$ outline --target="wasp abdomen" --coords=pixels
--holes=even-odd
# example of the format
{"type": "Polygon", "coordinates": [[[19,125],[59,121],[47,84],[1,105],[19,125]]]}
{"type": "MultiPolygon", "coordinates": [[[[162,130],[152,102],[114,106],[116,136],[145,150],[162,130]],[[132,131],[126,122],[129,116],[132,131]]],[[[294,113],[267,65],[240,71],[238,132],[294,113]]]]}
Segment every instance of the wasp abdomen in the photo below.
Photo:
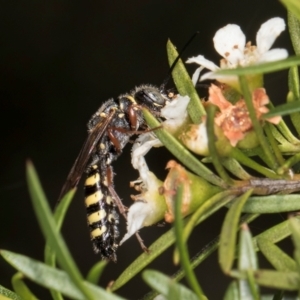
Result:
{"type": "Polygon", "coordinates": [[[87,213],[87,220],[94,251],[100,254],[102,259],[107,259],[116,261],[116,252],[118,245],[116,241],[119,235],[117,225],[119,221],[114,202],[108,192],[107,187],[102,183],[103,178],[101,178],[99,167],[95,164],[88,169],[85,184],[85,202],[87,213]]]}

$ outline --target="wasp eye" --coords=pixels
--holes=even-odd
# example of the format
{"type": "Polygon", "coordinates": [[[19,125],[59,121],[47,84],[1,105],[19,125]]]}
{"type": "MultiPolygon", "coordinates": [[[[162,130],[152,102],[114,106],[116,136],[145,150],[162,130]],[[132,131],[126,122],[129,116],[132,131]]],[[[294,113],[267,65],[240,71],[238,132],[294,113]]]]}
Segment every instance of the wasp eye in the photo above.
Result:
{"type": "Polygon", "coordinates": [[[159,104],[163,105],[165,104],[165,100],[164,98],[161,94],[157,92],[158,93],[149,93],[148,96],[149,94],[149,98],[151,98],[153,102],[159,104]]]}
{"type": "Polygon", "coordinates": [[[138,103],[149,107],[151,110],[151,107],[156,106],[164,106],[166,101],[164,97],[158,90],[158,89],[151,88],[147,89],[146,88],[136,92],[135,97],[138,103]]]}

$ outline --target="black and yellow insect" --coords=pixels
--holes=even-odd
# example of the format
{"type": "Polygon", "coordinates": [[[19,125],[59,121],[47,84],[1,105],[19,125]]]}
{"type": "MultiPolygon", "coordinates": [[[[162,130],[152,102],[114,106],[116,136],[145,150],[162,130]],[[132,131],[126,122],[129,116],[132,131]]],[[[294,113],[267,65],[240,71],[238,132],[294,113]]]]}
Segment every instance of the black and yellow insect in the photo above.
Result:
{"type": "MultiPolygon", "coordinates": [[[[121,95],[115,99],[107,100],[92,117],[87,125],[89,134],[69,174],[61,192],[61,196],[77,185],[84,171],[87,175],[85,183],[85,202],[87,213],[87,220],[94,251],[100,254],[102,259],[106,259],[116,261],[116,251],[118,247],[117,239],[119,235],[118,227],[119,217],[116,206],[120,212],[126,219],[126,213],[123,204],[114,190],[113,183],[113,172],[111,164],[121,154],[122,150],[128,142],[131,136],[138,132],[137,130],[147,128],[140,108],[145,107],[154,114],[159,116],[161,110],[165,105],[167,101],[171,100],[163,88],[160,89],[150,85],[143,85],[136,88],[127,94],[121,95]]],[[[142,247],[144,247],[141,240],[138,235],[142,247]]]]}

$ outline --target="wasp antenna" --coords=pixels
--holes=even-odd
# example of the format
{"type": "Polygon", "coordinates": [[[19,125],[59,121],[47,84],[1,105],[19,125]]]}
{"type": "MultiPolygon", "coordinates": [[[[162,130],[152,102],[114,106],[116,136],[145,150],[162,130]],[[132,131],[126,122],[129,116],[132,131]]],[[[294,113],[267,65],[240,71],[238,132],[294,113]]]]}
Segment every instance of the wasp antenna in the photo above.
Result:
{"type": "Polygon", "coordinates": [[[160,90],[163,91],[164,91],[166,86],[168,82],[171,78],[172,76],[172,72],[180,58],[182,57],[182,55],[186,49],[194,39],[200,32],[198,31],[196,31],[191,37],[180,51],[177,57],[172,64],[169,70],[168,75],[165,79],[160,87],[160,90]]]}

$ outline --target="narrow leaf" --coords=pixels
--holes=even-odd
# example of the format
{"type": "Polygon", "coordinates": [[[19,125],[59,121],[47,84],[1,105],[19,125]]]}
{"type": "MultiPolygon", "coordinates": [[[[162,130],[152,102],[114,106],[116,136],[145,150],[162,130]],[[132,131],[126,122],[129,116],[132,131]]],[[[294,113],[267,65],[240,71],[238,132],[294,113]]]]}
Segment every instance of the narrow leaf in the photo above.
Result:
{"type": "MultiPolygon", "coordinates": [[[[71,190],[65,195],[59,203],[54,213],[54,218],[56,225],[58,231],[60,231],[65,215],[73,197],[75,192],[75,190],[71,190]]],[[[47,241],[46,244],[45,248],[44,257],[45,263],[49,265],[50,266],[55,267],[56,256],[54,251],[52,250],[50,246],[49,241],[47,241]]],[[[56,291],[52,290],[50,290],[53,299],[56,300],[61,300],[63,299],[60,293],[56,291]]]]}
{"type": "Polygon", "coordinates": [[[252,239],[248,226],[245,223],[241,225],[240,238],[239,253],[238,260],[239,270],[249,270],[247,269],[255,270],[258,268],[257,259],[252,239]]]}
{"type": "Polygon", "coordinates": [[[86,280],[87,278],[87,282],[88,281],[96,285],[98,282],[104,269],[107,264],[107,262],[105,261],[100,261],[94,265],[90,270],[88,273],[86,280]]]}
{"type": "Polygon", "coordinates": [[[299,280],[299,274],[296,272],[284,272],[269,270],[264,270],[260,269],[260,270],[255,271],[255,279],[258,284],[264,286],[271,288],[277,289],[290,290],[288,291],[298,290],[299,280]]]}
{"type": "MultiPolygon", "coordinates": [[[[287,8],[290,13],[292,12],[295,17],[299,22],[300,18],[300,4],[298,0],[280,0],[287,8]]],[[[296,40],[296,38],[297,30],[296,32],[292,26],[290,29],[290,31],[292,39],[292,41],[296,40]]],[[[289,28],[291,25],[289,21],[289,23],[289,28]]],[[[299,39],[299,34],[298,37],[299,39]]],[[[296,51],[295,52],[298,54],[296,51]]]]}
{"type": "Polygon", "coordinates": [[[181,265],[185,272],[187,281],[196,294],[200,300],[204,300],[207,299],[203,293],[200,284],[199,284],[191,266],[187,246],[183,237],[183,222],[181,214],[181,206],[184,190],[183,185],[179,184],[176,191],[175,202],[175,215],[174,230],[176,238],[175,242],[178,249],[180,260],[181,265]]]}
{"type": "MultiPolygon", "coordinates": [[[[190,290],[181,284],[177,283],[176,283],[171,279],[165,275],[159,272],[152,270],[147,270],[142,273],[142,276],[145,281],[150,287],[154,289],[161,294],[167,297],[169,294],[170,287],[172,290],[176,289],[177,293],[177,299],[183,299],[196,300],[198,299],[196,295],[190,290]]],[[[167,298],[170,299],[175,299],[173,298],[167,298]]]]}
{"type": "MultiPolygon", "coordinates": [[[[298,67],[297,66],[295,67],[291,67],[289,71],[288,79],[289,91],[287,98],[287,102],[298,102],[299,104],[300,98],[300,89],[299,76],[298,67]]],[[[290,118],[299,136],[300,132],[300,113],[290,113],[290,118]]],[[[300,46],[299,39],[297,39],[298,40],[299,54],[300,52],[300,46]]]]}
{"type": "Polygon", "coordinates": [[[114,282],[110,289],[114,291],[118,289],[124,285],[149,264],[169,247],[173,244],[175,240],[174,233],[173,229],[170,229],[153,243],[149,248],[149,253],[143,253],[132,263],[128,266],[114,282]]]}
{"type": "Polygon", "coordinates": [[[296,211],[300,210],[300,196],[297,194],[293,194],[289,195],[278,195],[251,197],[248,199],[243,208],[242,211],[248,213],[257,213],[261,214],[270,213],[278,213],[283,212],[296,211]]]}
{"type": "MultiPolygon", "coordinates": [[[[224,191],[219,193],[208,199],[193,213],[187,222],[185,228],[184,227],[183,237],[185,242],[186,242],[191,234],[194,227],[202,222],[219,209],[224,206],[229,202],[233,200],[236,197],[229,191],[224,191]]],[[[176,264],[179,260],[179,258],[178,249],[175,249],[174,256],[174,260],[176,264]]]]}
{"type": "Polygon", "coordinates": [[[179,288],[178,287],[176,283],[174,282],[170,282],[167,296],[167,299],[178,300],[182,300],[187,298],[183,298],[180,294],[179,288]]]}
{"type": "Polygon", "coordinates": [[[291,56],[286,59],[272,62],[268,62],[260,64],[243,67],[232,69],[220,69],[220,70],[216,72],[216,74],[225,75],[240,75],[238,76],[252,74],[250,75],[260,74],[264,74],[282,70],[298,65],[300,65],[300,56],[291,56]]]}
{"type": "Polygon", "coordinates": [[[296,262],[289,256],[285,253],[276,245],[275,245],[267,240],[260,238],[258,240],[257,238],[257,243],[260,250],[267,259],[276,270],[281,271],[297,271],[296,262]]]}
{"type": "Polygon", "coordinates": [[[300,225],[298,221],[297,223],[297,219],[293,218],[292,217],[289,221],[291,231],[293,240],[296,250],[300,251],[300,225]]]}
{"type": "Polygon", "coordinates": [[[278,164],[276,160],[273,152],[269,143],[269,142],[264,134],[261,124],[258,119],[257,116],[256,111],[254,107],[252,99],[252,95],[249,88],[249,85],[245,76],[239,76],[239,82],[245,101],[248,111],[256,136],[257,139],[262,149],[264,154],[265,162],[272,170],[276,169],[278,166],[278,164]]]}
{"type": "MultiPolygon", "coordinates": [[[[297,223],[296,218],[290,218],[289,221],[290,226],[292,235],[293,242],[295,246],[294,255],[295,261],[296,259],[298,274],[300,270],[300,226],[298,222],[297,223]]],[[[299,285],[299,289],[300,291],[300,287],[299,285]]]]}
{"type": "MultiPolygon", "coordinates": [[[[194,269],[198,266],[216,250],[218,249],[219,243],[219,237],[217,236],[211,241],[207,244],[197,253],[195,255],[191,260],[191,264],[193,269],[194,269]]],[[[240,222],[241,224],[245,222],[249,223],[256,219],[259,215],[251,214],[246,214],[241,218],[240,222]]],[[[177,281],[181,280],[185,275],[184,271],[181,267],[171,278],[177,281]]],[[[146,294],[143,298],[143,300],[149,300],[154,298],[157,294],[157,292],[153,292],[153,291],[146,294]]]]}
{"type": "Polygon", "coordinates": [[[259,299],[259,293],[257,284],[254,281],[253,275],[253,271],[257,269],[257,259],[252,240],[250,232],[246,223],[241,225],[240,238],[239,250],[238,261],[238,267],[240,271],[246,271],[246,279],[239,279],[238,284],[239,282],[239,292],[241,299],[250,300],[255,299],[259,299]]]}
{"type": "MultiPolygon", "coordinates": [[[[182,96],[188,95],[191,99],[188,107],[188,112],[193,122],[197,124],[202,122],[202,116],[207,115],[202,105],[197,92],[194,87],[190,77],[185,68],[180,58],[177,63],[172,72],[173,78],[178,91],[182,96]]],[[[169,39],[167,45],[167,51],[169,63],[171,66],[175,60],[178,56],[178,52],[169,39]]]]}
{"type": "Polygon", "coordinates": [[[38,177],[34,168],[31,162],[27,162],[27,178],[28,186],[33,206],[39,223],[44,236],[47,241],[49,241],[51,248],[55,250],[57,257],[59,263],[66,271],[70,276],[76,285],[86,297],[86,299],[93,299],[90,293],[86,288],[83,283],[83,279],[63,239],[56,226],[47,200],[40,184],[38,177]]]}
{"type": "Polygon", "coordinates": [[[0,285],[0,300],[10,300],[8,299],[15,300],[22,300],[22,298],[20,296],[13,292],[0,285]]]}
{"type": "MultiPolygon", "coordinates": [[[[78,287],[64,271],[58,270],[47,265],[43,263],[37,261],[26,256],[4,250],[3,249],[0,253],[5,260],[20,272],[22,272],[26,277],[39,284],[47,288],[56,290],[69,297],[73,299],[85,300],[86,298],[83,294],[78,287]]],[[[104,290],[89,283],[83,282],[86,288],[92,296],[91,300],[92,299],[98,299],[117,300],[122,298],[109,293],[104,290]]]]}
{"type": "Polygon", "coordinates": [[[12,278],[12,284],[14,289],[18,295],[20,295],[21,298],[28,300],[37,300],[38,298],[32,293],[23,280],[24,278],[23,274],[19,272],[17,272],[12,278]]]}
{"type": "Polygon", "coordinates": [[[236,234],[239,220],[243,205],[252,193],[252,190],[249,190],[241,196],[235,200],[234,204],[231,207],[227,213],[225,219],[223,223],[220,237],[219,258],[220,265],[224,273],[229,273],[232,266],[235,254],[236,234]]]}
{"type": "MultiPolygon", "coordinates": [[[[289,220],[286,220],[266,230],[262,233],[253,238],[253,243],[255,248],[258,249],[257,244],[257,240],[260,238],[267,240],[273,243],[279,242],[280,241],[287,237],[291,234],[291,230],[289,222],[289,220]]],[[[300,219],[298,218],[294,218],[295,221],[299,224],[300,224],[300,219]]]]}
{"type": "Polygon", "coordinates": [[[233,281],[229,286],[226,291],[225,295],[224,300],[240,300],[239,294],[238,285],[236,281],[233,281]]]}
{"type": "Polygon", "coordinates": [[[268,113],[264,114],[263,118],[266,119],[276,116],[282,115],[280,116],[289,115],[294,113],[298,113],[300,111],[299,104],[297,101],[293,101],[285,104],[279,105],[271,109],[270,110],[268,113]]]}

